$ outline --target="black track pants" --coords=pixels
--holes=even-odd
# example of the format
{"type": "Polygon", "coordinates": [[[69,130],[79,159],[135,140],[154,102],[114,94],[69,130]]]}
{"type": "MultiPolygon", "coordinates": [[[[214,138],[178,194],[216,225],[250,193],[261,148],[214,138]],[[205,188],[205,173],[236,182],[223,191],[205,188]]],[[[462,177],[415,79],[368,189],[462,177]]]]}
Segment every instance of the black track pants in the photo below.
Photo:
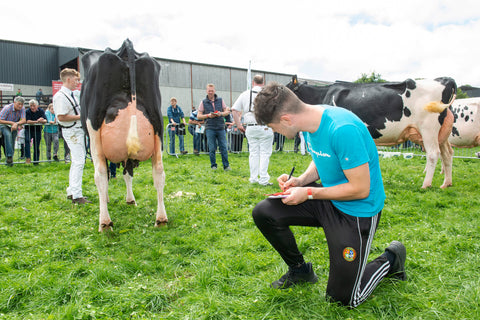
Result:
{"type": "Polygon", "coordinates": [[[388,272],[390,266],[386,257],[380,256],[371,262],[367,264],[368,256],[381,213],[369,218],[355,217],[344,213],[335,208],[331,201],[323,200],[308,200],[301,204],[292,206],[283,204],[281,199],[266,199],[257,204],[253,211],[253,218],[258,228],[279,254],[288,266],[294,266],[304,262],[303,255],[299,251],[293,234],[288,226],[302,226],[323,227],[328,245],[330,256],[330,267],[328,283],[326,292],[327,297],[348,306],[355,307],[362,303],[371,293],[388,272]]]}

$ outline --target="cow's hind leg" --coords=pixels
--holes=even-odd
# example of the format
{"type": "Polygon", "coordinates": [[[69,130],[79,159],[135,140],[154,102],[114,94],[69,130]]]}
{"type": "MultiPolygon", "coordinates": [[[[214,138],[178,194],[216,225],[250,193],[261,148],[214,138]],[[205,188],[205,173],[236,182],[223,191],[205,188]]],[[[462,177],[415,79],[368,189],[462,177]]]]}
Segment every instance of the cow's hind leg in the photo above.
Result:
{"type": "Polygon", "coordinates": [[[436,165],[438,161],[438,159],[440,155],[440,150],[438,144],[438,143],[426,141],[427,139],[424,140],[424,144],[426,155],[426,159],[427,161],[425,171],[426,169],[426,173],[422,187],[424,189],[430,187],[431,187],[434,174],[436,165]]]}
{"type": "Polygon", "coordinates": [[[442,168],[445,175],[444,177],[444,181],[441,187],[442,188],[446,188],[450,186],[452,186],[452,172],[453,156],[454,152],[448,140],[447,139],[444,143],[440,144],[440,151],[442,162],[442,168]]]}
{"type": "Polygon", "coordinates": [[[155,226],[158,227],[165,225],[168,221],[164,204],[163,195],[163,191],[165,183],[165,174],[162,161],[161,142],[158,136],[155,136],[155,149],[154,153],[152,157],[152,169],[153,173],[154,185],[157,191],[157,209],[155,226]]]}
{"type": "Polygon", "coordinates": [[[129,159],[126,162],[123,173],[123,177],[126,184],[126,200],[127,204],[134,205],[136,205],[135,197],[134,197],[132,184],[133,176],[133,169],[138,166],[138,161],[129,159]]]}
{"type": "Polygon", "coordinates": [[[92,128],[88,120],[87,125],[90,139],[91,153],[95,171],[94,176],[95,184],[96,184],[99,197],[100,210],[99,219],[99,232],[110,229],[113,229],[113,224],[110,218],[107,205],[108,199],[108,175],[106,161],[101,142],[100,133],[92,128]]]}

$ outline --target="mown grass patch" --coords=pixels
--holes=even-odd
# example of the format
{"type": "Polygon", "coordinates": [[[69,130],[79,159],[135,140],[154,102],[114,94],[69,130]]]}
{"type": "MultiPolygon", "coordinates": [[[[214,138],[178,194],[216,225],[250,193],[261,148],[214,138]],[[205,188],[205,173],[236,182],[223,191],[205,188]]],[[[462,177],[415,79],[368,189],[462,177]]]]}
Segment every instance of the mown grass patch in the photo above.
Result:
{"type": "MultiPolygon", "coordinates": [[[[134,193],[138,203],[136,207],[125,204],[125,187],[121,176],[109,182],[110,214],[115,224],[113,233],[98,233],[98,197],[93,180],[93,165],[87,161],[84,176],[84,192],[95,204],[86,206],[74,206],[66,200],[65,188],[68,180],[68,165],[61,163],[42,163],[37,166],[16,165],[12,168],[0,166],[0,318],[12,319],[349,319],[474,319],[480,316],[479,300],[480,238],[478,183],[479,162],[474,160],[454,160],[454,186],[445,190],[439,188],[443,178],[437,169],[432,188],[421,191],[425,159],[380,159],[387,197],[386,204],[372,249],[371,259],[380,254],[392,239],[398,239],[406,244],[408,281],[402,282],[385,279],[365,303],[353,310],[325,302],[324,295],[328,274],[328,251],[322,229],[294,227],[298,244],[308,261],[312,261],[320,281],[315,285],[306,285],[283,291],[269,289],[269,283],[285,273],[286,267],[253,224],[251,210],[264,194],[277,191],[277,186],[265,187],[248,184],[248,154],[229,154],[232,172],[210,171],[208,156],[163,157],[166,172],[165,203],[170,224],[162,228],[154,228],[156,196],[151,175],[151,164],[145,161],[134,173],[134,193]]],[[[309,157],[296,154],[277,153],[272,156],[270,171],[273,180],[282,173],[288,173],[294,163],[298,174],[310,163],[309,157]]]]}

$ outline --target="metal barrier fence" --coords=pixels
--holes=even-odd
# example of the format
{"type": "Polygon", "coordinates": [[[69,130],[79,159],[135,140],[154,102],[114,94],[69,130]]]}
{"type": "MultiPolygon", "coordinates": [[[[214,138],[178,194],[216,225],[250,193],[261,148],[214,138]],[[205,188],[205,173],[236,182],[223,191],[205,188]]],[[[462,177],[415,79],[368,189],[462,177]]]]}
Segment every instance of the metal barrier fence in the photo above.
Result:
{"type": "MultiPolygon", "coordinates": [[[[69,161],[69,150],[61,135],[61,130],[57,125],[45,124],[23,124],[15,134],[15,139],[13,143],[13,148],[14,152],[13,157],[13,164],[26,163],[30,163],[37,164],[41,162],[69,161]],[[56,133],[48,131],[54,131],[57,129],[56,133]]],[[[0,164],[5,164],[6,154],[5,137],[0,133],[0,164]]]]}
{"type": "MultiPolygon", "coordinates": [[[[196,126],[190,126],[185,130],[180,132],[168,123],[165,130],[164,139],[164,152],[170,155],[176,156],[183,155],[180,151],[180,140],[179,136],[183,136],[183,141],[185,154],[191,154],[198,150],[198,154],[208,154],[208,146],[204,132],[204,129],[200,130],[196,129],[196,126]],[[195,148],[194,141],[194,135],[198,135],[197,141],[201,141],[201,145],[197,142],[197,148],[195,148]],[[173,140],[173,150],[170,145],[173,140]]],[[[386,157],[397,156],[402,156],[406,158],[417,156],[426,156],[421,146],[411,143],[410,141],[394,146],[378,146],[379,155],[386,157]]],[[[275,133],[272,147],[274,152],[297,152],[304,153],[305,147],[303,140],[299,137],[295,139],[287,139],[285,136],[275,133]]],[[[244,135],[243,136],[234,125],[232,128],[227,128],[226,133],[228,148],[228,152],[233,153],[248,152],[248,142],[244,135]]],[[[480,159],[480,147],[474,148],[454,148],[454,157],[459,158],[480,159]]]]}
{"type": "MultiPolygon", "coordinates": [[[[57,137],[46,134],[46,128],[55,126],[51,125],[31,124],[25,124],[21,130],[17,134],[14,145],[14,149],[13,164],[28,163],[28,154],[31,163],[62,161],[69,162],[69,150],[61,135],[61,130],[59,128],[57,137]],[[55,142],[58,138],[57,158],[54,158],[55,152],[55,142]],[[49,154],[47,146],[51,144],[49,154]]],[[[204,131],[196,129],[196,126],[187,126],[184,131],[176,129],[172,131],[172,125],[167,125],[164,131],[164,152],[173,156],[197,154],[208,154],[208,146],[206,137],[204,131]],[[181,153],[180,146],[180,137],[183,137],[183,149],[184,153],[181,153]]],[[[406,158],[417,156],[426,156],[421,146],[406,141],[406,143],[390,147],[378,146],[380,156],[387,157],[402,156],[406,158]]],[[[296,139],[286,139],[285,136],[275,133],[274,139],[272,147],[274,152],[295,152],[306,153],[304,143],[299,137],[296,139]]],[[[248,142],[244,135],[235,126],[226,130],[227,145],[229,153],[237,153],[248,152],[248,142]]],[[[480,147],[474,148],[454,148],[454,158],[480,159],[480,147]]],[[[5,164],[6,155],[4,141],[4,137],[0,137],[0,164],[5,164]]]]}

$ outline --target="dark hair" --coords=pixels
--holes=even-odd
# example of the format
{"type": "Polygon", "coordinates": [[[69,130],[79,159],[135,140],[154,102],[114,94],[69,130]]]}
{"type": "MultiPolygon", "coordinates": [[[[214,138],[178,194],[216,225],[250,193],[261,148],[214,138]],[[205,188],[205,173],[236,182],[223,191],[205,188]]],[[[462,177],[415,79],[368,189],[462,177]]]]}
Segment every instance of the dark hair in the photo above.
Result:
{"type": "Polygon", "coordinates": [[[298,113],[303,109],[301,102],[292,91],[283,85],[276,82],[271,82],[264,87],[256,97],[254,104],[255,105],[254,114],[258,123],[267,125],[268,124],[278,122],[281,115],[287,113],[298,113]]]}

